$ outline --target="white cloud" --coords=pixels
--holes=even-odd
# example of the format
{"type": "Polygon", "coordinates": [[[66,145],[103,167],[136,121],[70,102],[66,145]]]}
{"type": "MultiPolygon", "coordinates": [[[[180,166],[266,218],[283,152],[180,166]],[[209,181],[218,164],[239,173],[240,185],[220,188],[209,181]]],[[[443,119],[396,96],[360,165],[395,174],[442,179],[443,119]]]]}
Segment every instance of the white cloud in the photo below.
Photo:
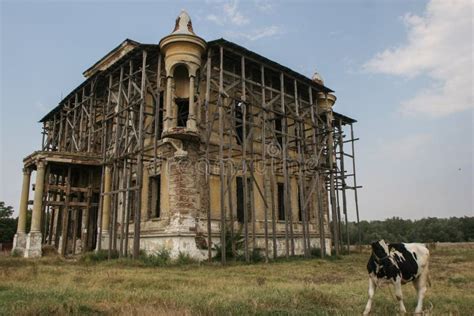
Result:
{"type": "Polygon", "coordinates": [[[210,14],[206,16],[206,19],[219,25],[223,25],[225,23],[229,22],[234,25],[238,26],[242,26],[247,24],[251,21],[242,14],[239,8],[237,0],[232,1],[223,3],[222,7],[220,7],[221,13],[219,14],[210,14]]]}
{"type": "Polygon", "coordinates": [[[265,27],[251,31],[247,32],[227,32],[228,35],[232,37],[238,37],[253,41],[267,37],[271,37],[282,33],[278,26],[273,25],[271,26],[265,27]]]}
{"type": "Polygon", "coordinates": [[[473,20],[472,9],[472,2],[468,0],[431,0],[428,4],[424,16],[419,16],[408,13],[402,18],[408,30],[406,43],[395,48],[388,49],[378,54],[364,65],[365,69],[371,72],[403,76],[409,78],[425,75],[432,79],[432,85],[417,92],[413,98],[403,101],[400,109],[402,113],[413,115],[426,115],[434,117],[439,117],[468,109],[474,106],[472,90],[473,90],[473,67],[472,56],[473,52],[472,27],[473,20]]]}
{"type": "Polygon", "coordinates": [[[221,25],[223,24],[223,20],[216,15],[214,14],[210,14],[206,16],[206,20],[213,22],[217,24],[221,25]]]}
{"type": "MultiPolygon", "coordinates": [[[[258,27],[254,27],[251,22],[251,19],[240,10],[238,0],[233,0],[226,2],[215,2],[219,3],[218,10],[208,14],[205,19],[227,29],[223,31],[226,36],[233,38],[239,38],[251,41],[255,41],[260,39],[277,35],[282,33],[280,26],[273,25],[258,27]]],[[[253,4],[252,10],[267,11],[273,9],[273,4],[265,0],[256,0],[253,4]]]]}
{"type": "Polygon", "coordinates": [[[245,18],[238,8],[238,2],[239,1],[235,0],[228,3],[225,3],[223,8],[225,15],[229,18],[232,23],[239,26],[244,25],[249,23],[249,19],[245,18]]]}

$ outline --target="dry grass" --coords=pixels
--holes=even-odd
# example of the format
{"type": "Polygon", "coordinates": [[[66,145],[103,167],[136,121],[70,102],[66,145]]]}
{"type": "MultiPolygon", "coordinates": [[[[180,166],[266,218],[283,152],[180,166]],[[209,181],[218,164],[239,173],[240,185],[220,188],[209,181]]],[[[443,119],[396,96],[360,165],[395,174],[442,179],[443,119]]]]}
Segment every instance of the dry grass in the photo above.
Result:
{"type": "MultiPolygon", "coordinates": [[[[148,268],[125,261],[86,263],[65,261],[57,257],[50,257],[34,260],[6,257],[0,257],[0,314],[16,315],[21,314],[96,314],[170,315],[290,314],[325,315],[346,315],[361,314],[366,302],[367,280],[365,266],[369,254],[354,254],[337,260],[299,259],[250,265],[236,264],[224,267],[209,264],[148,268]]],[[[440,249],[432,251],[431,268],[432,287],[427,291],[426,306],[432,301],[434,315],[470,315],[474,309],[474,252],[470,249],[440,249]]],[[[394,315],[397,305],[386,286],[375,295],[374,313],[378,315],[394,315]]],[[[404,289],[405,303],[409,311],[413,311],[416,304],[415,291],[411,285],[405,285],[404,289]]]]}

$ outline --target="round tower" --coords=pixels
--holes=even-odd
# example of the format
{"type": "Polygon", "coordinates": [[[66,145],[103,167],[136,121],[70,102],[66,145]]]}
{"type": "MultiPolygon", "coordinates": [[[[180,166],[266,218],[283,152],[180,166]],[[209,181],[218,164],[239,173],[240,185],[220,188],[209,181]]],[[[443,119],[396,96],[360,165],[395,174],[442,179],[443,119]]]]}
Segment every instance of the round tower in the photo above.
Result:
{"type": "Polygon", "coordinates": [[[207,48],[206,42],[194,33],[191,20],[188,14],[183,10],[176,20],[175,28],[171,34],[163,38],[159,43],[166,73],[166,88],[164,96],[164,104],[165,112],[162,136],[163,143],[168,145],[168,150],[163,151],[161,170],[166,170],[168,203],[168,212],[169,216],[164,231],[165,239],[163,243],[171,252],[171,257],[177,257],[180,252],[184,252],[197,259],[203,259],[204,255],[197,247],[195,238],[198,231],[198,224],[201,208],[201,192],[204,179],[197,167],[200,153],[199,107],[199,96],[197,92],[198,77],[201,68],[202,58],[207,48]]]}
{"type": "Polygon", "coordinates": [[[197,98],[195,93],[196,77],[201,66],[202,56],[206,49],[206,42],[194,33],[190,17],[187,12],[183,10],[176,20],[175,28],[171,34],[163,38],[159,43],[164,59],[167,80],[166,81],[165,104],[166,114],[164,120],[163,137],[187,139],[195,137],[199,137],[198,128],[198,117],[197,98]]]}
{"type": "MultiPolygon", "coordinates": [[[[332,108],[335,103],[337,99],[335,95],[331,93],[327,93],[327,94],[319,92],[317,96],[317,103],[319,107],[322,112],[332,112],[332,108]]],[[[315,72],[312,77],[312,81],[313,81],[321,85],[324,85],[324,81],[320,73],[316,72],[315,72]]],[[[332,117],[332,113],[328,114],[332,117]]]]}

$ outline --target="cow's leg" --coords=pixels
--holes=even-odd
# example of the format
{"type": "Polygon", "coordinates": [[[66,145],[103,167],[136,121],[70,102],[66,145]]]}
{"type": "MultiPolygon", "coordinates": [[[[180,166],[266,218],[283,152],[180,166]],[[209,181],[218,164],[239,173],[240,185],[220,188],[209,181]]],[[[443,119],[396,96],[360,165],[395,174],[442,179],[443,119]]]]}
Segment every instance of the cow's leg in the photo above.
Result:
{"type": "Polygon", "coordinates": [[[421,274],[414,282],[415,289],[417,290],[418,302],[415,310],[415,314],[422,314],[423,312],[423,301],[427,288],[427,287],[428,270],[426,266],[425,268],[421,274]]]}
{"type": "Polygon", "coordinates": [[[393,283],[395,288],[395,295],[399,303],[399,308],[401,313],[406,313],[406,309],[403,302],[403,297],[402,290],[401,279],[399,276],[396,281],[393,283]]]}
{"type": "Polygon", "coordinates": [[[377,286],[375,280],[371,277],[369,277],[369,283],[368,294],[369,298],[367,303],[363,314],[366,315],[367,315],[370,313],[373,299],[375,292],[377,286]]]}

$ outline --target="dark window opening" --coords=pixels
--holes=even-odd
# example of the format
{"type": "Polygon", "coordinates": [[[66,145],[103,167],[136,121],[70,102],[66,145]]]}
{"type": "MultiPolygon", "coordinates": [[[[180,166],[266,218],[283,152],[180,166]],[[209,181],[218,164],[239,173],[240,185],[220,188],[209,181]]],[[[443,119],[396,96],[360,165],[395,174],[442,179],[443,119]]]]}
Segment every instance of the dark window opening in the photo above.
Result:
{"type": "Polygon", "coordinates": [[[177,98],[176,97],[175,102],[177,106],[177,127],[186,127],[186,123],[188,119],[189,109],[189,99],[187,98],[177,98]]]}
{"type": "MultiPolygon", "coordinates": [[[[235,108],[234,112],[235,118],[235,124],[236,140],[239,145],[242,145],[244,138],[244,112],[243,108],[244,104],[240,101],[236,100],[235,103],[235,108]]],[[[246,129],[245,133],[247,138],[250,133],[250,120],[249,109],[247,106],[246,117],[246,129]]]]}
{"type": "MultiPolygon", "coordinates": [[[[135,217],[135,211],[136,207],[135,203],[136,199],[136,194],[139,194],[138,191],[134,190],[130,190],[128,194],[129,194],[129,200],[128,209],[130,221],[133,221],[135,217]]],[[[136,180],[132,180],[131,183],[131,187],[135,187],[136,185],[136,180]]]]}
{"type": "Polygon", "coordinates": [[[242,107],[240,102],[236,102],[235,109],[236,132],[236,139],[238,144],[241,145],[243,141],[243,122],[242,124],[243,118],[243,112],[242,107]]]}
{"type": "Polygon", "coordinates": [[[163,93],[160,93],[159,95],[159,99],[160,109],[158,109],[156,101],[155,100],[154,108],[155,106],[155,111],[158,111],[157,115],[158,122],[157,138],[160,139],[163,131],[163,122],[164,104],[163,93]]]}
{"type": "Polygon", "coordinates": [[[283,183],[278,183],[278,207],[278,220],[285,220],[285,206],[284,202],[285,202],[284,196],[285,190],[284,192],[284,187],[283,183]]]}
{"type": "Polygon", "coordinates": [[[176,109],[176,127],[186,127],[186,123],[188,118],[190,100],[189,99],[189,74],[188,70],[186,66],[182,64],[177,65],[173,72],[174,76],[174,90],[176,109]]]}
{"type": "MultiPolygon", "coordinates": [[[[237,191],[237,218],[238,222],[243,223],[244,221],[244,197],[243,178],[241,177],[236,177],[237,191]]],[[[247,202],[247,206],[246,206],[248,217],[248,222],[250,219],[251,215],[249,211],[250,195],[250,191],[251,179],[247,178],[247,195],[248,193],[247,202]]]]}
{"type": "Polygon", "coordinates": [[[150,178],[151,192],[151,205],[150,203],[152,217],[154,217],[159,218],[161,214],[161,209],[160,205],[161,197],[161,177],[162,176],[158,175],[150,178]]]}
{"type": "Polygon", "coordinates": [[[275,118],[274,123],[275,127],[276,137],[277,140],[281,147],[283,144],[283,138],[282,134],[283,130],[282,125],[282,117],[278,115],[275,118]]]}

